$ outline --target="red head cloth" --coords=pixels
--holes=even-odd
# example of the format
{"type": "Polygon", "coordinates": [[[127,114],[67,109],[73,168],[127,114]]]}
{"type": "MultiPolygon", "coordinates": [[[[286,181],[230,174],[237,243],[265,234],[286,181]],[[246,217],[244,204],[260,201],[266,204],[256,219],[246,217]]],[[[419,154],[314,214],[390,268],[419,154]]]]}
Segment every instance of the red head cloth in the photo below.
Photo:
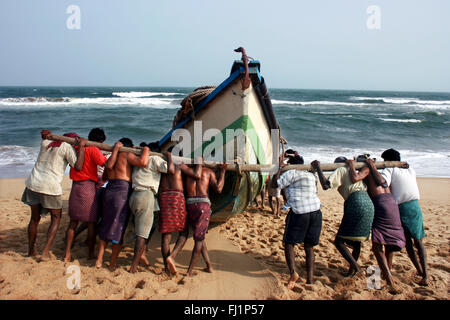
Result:
{"type": "MultiPolygon", "coordinates": [[[[47,147],[47,149],[54,148],[55,148],[59,147],[62,143],[62,141],[52,141],[47,147]]],[[[80,136],[76,133],[66,133],[62,136],[70,137],[71,138],[76,138],[80,136]]]]}

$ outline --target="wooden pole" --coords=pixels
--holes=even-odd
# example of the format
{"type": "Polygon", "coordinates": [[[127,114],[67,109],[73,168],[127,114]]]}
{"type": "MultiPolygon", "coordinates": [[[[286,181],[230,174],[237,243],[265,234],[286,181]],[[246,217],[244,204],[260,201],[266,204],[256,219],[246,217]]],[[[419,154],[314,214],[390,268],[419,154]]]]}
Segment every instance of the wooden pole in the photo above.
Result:
{"type": "MultiPolygon", "coordinates": [[[[260,172],[275,172],[279,169],[278,165],[243,164],[227,164],[227,171],[239,171],[243,172],[247,171],[260,172]]],[[[374,163],[377,169],[382,169],[392,167],[400,167],[407,162],[393,161],[383,161],[374,163]]],[[[320,168],[321,166],[322,171],[333,171],[340,167],[346,166],[346,163],[321,163],[320,168]]],[[[88,141],[85,146],[95,146],[102,150],[112,152],[114,146],[106,144],[92,141],[88,141]]],[[[302,165],[288,165],[280,169],[283,172],[289,170],[311,170],[311,164],[304,164],[302,165]]],[[[52,134],[48,138],[49,140],[62,141],[74,145],[76,144],[75,139],[69,137],[52,134]]],[[[118,152],[129,152],[140,156],[142,149],[138,148],[121,147],[118,152]]],[[[182,162],[186,164],[192,164],[194,159],[175,156],[173,156],[174,162],[182,162]]],[[[208,161],[204,161],[203,166],[214,169],[221,163],[208,161]]],[[[363,162],[355,162],[355,169],[360,169],[365,166],[367,166],[367,164],[363,162]]],[[[149,156],[158,156],[165,158],[163,154],[150,151],[149,156]]]]}

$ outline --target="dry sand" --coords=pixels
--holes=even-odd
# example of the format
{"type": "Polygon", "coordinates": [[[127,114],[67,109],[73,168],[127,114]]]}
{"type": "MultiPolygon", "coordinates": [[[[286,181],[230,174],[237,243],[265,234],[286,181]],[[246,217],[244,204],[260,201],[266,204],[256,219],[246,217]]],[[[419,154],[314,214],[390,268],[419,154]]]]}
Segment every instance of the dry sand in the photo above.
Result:
{"type": "MultiPolygon", "coordinates": [[[[381,290],[368,289],[365,277],[351,279],[343,277],[349,267],[332,244],[342,216],[343,201],[336,191],[319,191],[323,206],[323,226],[320,244],[315,248],[316,258],[315,282],[311,285],[305,285],[305,271],[304,252],[301,245],[296,248],[296,263],[300,278],[292,292],[285,287],[288,278],[282,242],[285,214],[280,218],[273,217],[266,202],[266,210],[249,209],[242,214],[231,218],[225,223],[212,225],[207,236],[208,249],[214,270],[213,274],[202,272],[203,262],[199,262],[197,267],[198,275],[192,278],[185,277],[194,241],[190,238],[177,258],[179,274],[171,278],[164,274],[160,250],[160,235],[155,231],[147,254],[151,267],[139,267],[139,272],[133,275],[128,272],[133,253],[132,228],[126,234],[125,247],[118,259],[118,268],[112,272],[105,268],[95,270],[94,261],[85,259],[87,249],[83,244],[85,232],[77,239],[72,252],[73,261],[66,266],[62,260],[64,249],[63,237],[69,221],[67,214],[67,202],[70,190],[70,181],[67,177],[63,182],[64,198],[63,218],[52,251],[56,259],[39,263],[39,259],[27,257],[27,228],[30,212],[29,208],[20,201],[24,186],[24,179],[0,179],[0,299],[254,299],[448,299],[449,247],[450,179],[418,179],[422,198],[420,202],[424,213],[424,220],[427,236],[424,241],[428,253],[429,283],[427,287],[419,287],[416,272],[405,251],[395,254],[393,272],[401,288],[401,294],[393,295],[388,292],[383,281],[381,290]],[[81,288],[69,290],[66,285],[70,276],[66,272],[69,265],[78,265],[81,271],[81,288]]],[[[370,249],[370,242],[364,242],[360,262],[364,269],[377,263],[370,249]]],[[[37,241],[38,252],[42,252],[50,217],[41,219],[37,241]]],[[[106,262],[111,252],[109,247],[105,255],[106,262]]]]}

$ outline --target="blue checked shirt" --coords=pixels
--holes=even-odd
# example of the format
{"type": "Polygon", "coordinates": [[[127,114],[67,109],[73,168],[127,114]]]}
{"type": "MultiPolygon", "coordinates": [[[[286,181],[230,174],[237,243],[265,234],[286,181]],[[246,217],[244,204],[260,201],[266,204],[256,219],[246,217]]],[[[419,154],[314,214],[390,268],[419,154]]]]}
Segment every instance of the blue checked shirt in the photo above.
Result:
{"type": "Polygon", "coordinates": [[[318,179],[316,175],[307,171],[293,170],[289,170],[282,174],[277,181],[278,185],[281,189],[285,189],[286,196],[288,200],[287,206],[292,208],[293,212],[297,214],[301,214],[313,212],[318,210],[321,208],[321,204],[317,194],[317,183],[318,179]]]}

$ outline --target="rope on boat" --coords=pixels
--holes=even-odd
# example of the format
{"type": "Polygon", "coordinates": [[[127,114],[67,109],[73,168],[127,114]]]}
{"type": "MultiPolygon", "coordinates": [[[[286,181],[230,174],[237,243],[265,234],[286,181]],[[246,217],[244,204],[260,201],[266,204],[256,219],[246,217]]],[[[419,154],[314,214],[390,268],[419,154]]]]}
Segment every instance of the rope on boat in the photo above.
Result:
{"type": "Polygon", "coordinates": [[[217,86],[204,86],[197,88],[181,101],[181,109],[178,111],[173,123],[174,128],[178,122],[186,117],[189,113],[193,113],[192,114],[193,119],[195,119],[194,110],[196,105],[201,101],[207,97],[211,92],[217,88],[217,86]]]}

